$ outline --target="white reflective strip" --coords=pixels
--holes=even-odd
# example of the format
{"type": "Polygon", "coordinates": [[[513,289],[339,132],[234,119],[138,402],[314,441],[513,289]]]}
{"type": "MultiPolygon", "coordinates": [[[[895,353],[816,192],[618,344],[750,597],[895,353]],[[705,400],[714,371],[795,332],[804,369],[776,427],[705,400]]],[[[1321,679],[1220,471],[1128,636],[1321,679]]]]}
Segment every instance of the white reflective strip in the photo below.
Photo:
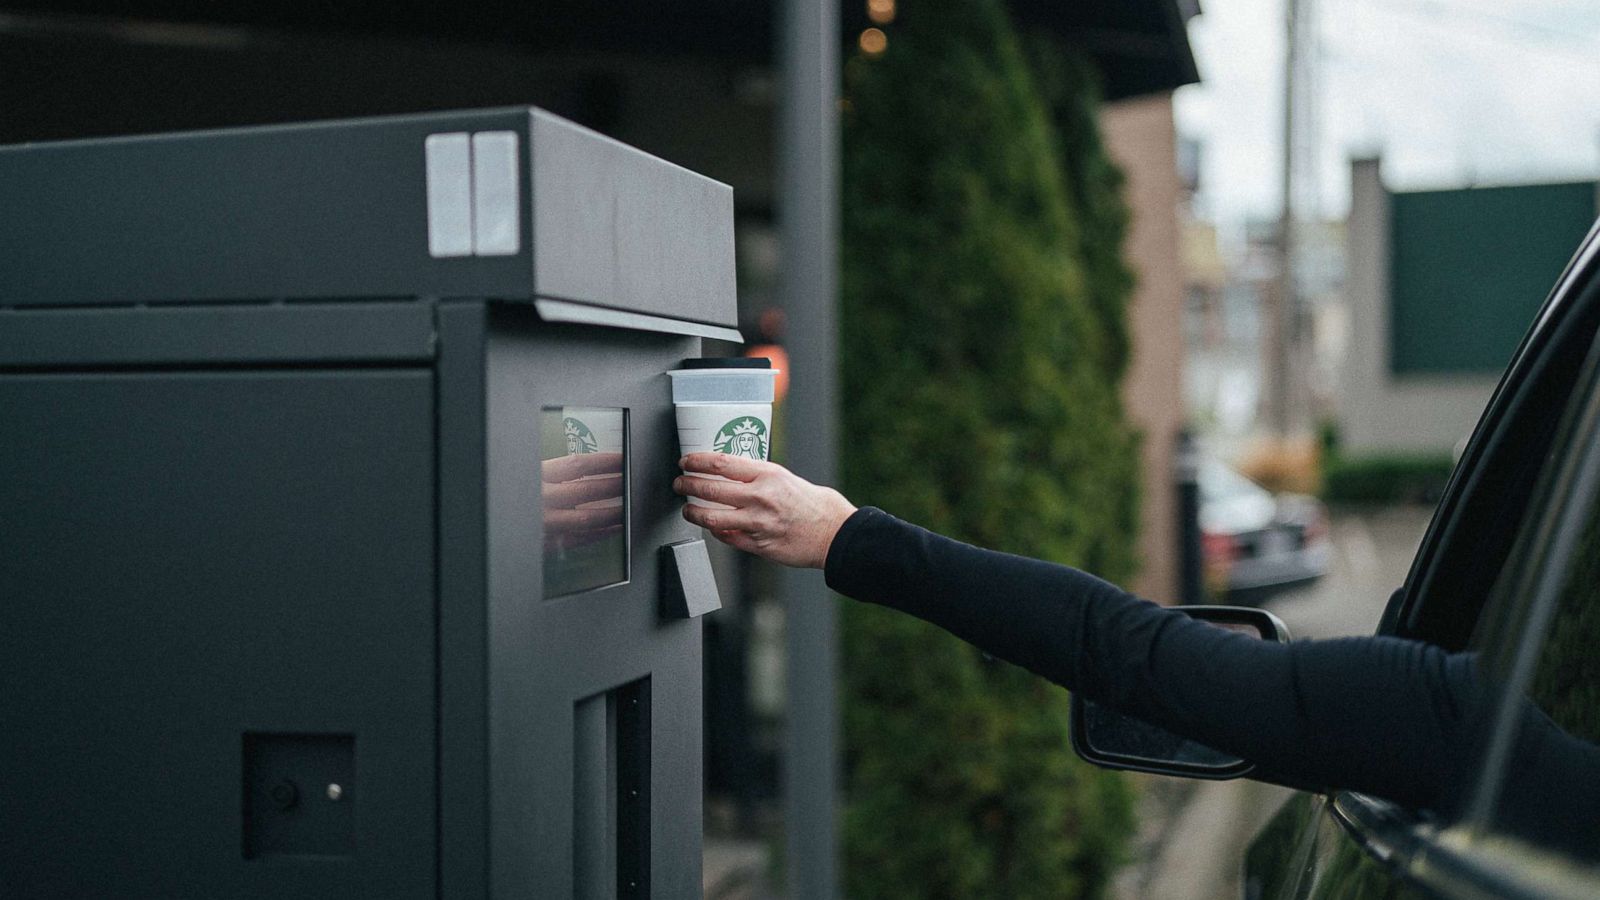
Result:
{"type": "Polygon", "coordinates": [[[471,137],[472,163],[473,251],[478,256],[514,255],[520,251],[520,215],[518,134],[512,131],[477,132],[471,137]]]}
{"type": "Polygon", "coordinates": [[[425,141],[427,211],[429,252],[432,257],[454,257],[471,255],[473,251],[473,199],[470,143],[468,133],[443,133],[428,136],[425,141]]]}

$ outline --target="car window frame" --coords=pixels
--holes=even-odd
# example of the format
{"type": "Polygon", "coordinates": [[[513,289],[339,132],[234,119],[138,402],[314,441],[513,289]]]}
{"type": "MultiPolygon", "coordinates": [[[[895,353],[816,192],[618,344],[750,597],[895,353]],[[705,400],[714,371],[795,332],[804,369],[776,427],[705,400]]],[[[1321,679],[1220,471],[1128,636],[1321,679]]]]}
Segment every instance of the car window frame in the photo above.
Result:
{"type": "Polygon", "coordinates": [[[1490,829],[1519,722],[1522,699],[1530,689],[1553,624],[1575,556],[1600,501],[1600,342],[1597,338],[1585,365],[1581,411],[1572,407],[1572,421],[1565,423],[1557,452],[1561,454],[1534,502],[1544,501],[1537,521],[1529,520],[1514,552],[1513,569],[1495,591],[1507,591],[1527,611],[1514,632],[1501,635],[1483,651],[1509,665],[1497,698],[1489,744],[1480,763],[1478,779],[1464,821],[1483,829],[1490,829]]]}
{"type": "Polygon", "coordinates": [[[1520,699],[1529,688],[1562,596],[1569,567],[1600,500],[1600,339],[1596,337],[1573,395],[1583,409],[1572,403],[1557,440],[1558,463],[1544,475],[1531,508],[1538,510],[1537,520],[1530,519],[1512,550],[1511,573],[1494,591],[1519,598],[1527,613],[1514,633],[1502,637],[1512,654],[1512,667],[1496,696],[1486,748],[1479,759],[1465,814],[1441,829],[1427,815],[1392,802],[1351,791],[1335,792],[1326,808],[1346,836],[1370,857],[1423,888],[1443,896],[1489,896],[1518,900],[1600,896],[1600,870],[1494,828],[1494,817],[1517,728],[1521,726],[1520,699]]]}
{"type": "MultiPolygon", "coordinates": [[[[1600,875],[1574,863],[1563,866],[1539,849],[1488,829],[1517,719],[1517,698],[1531,680],[1565,579],[1567,562],[1582,526],[1600,499],[1600,331],[1590,328],[1579,371],[1561,404],[1562,413],[1519,521],[1502,569],[1516,576],[1501,579],[1473,612],[1475,620],[1492,607],[1493,596],[1501,591],[1527,591],[1526,578],[1539,582],[1537,590],[1524,593],[1514,637],[1513,670],[1497,698],[1486,749],[1479,758],[1465,811],[1455,822],[1439,823],[1428,814],[1356,792],[1335,792],[1324,809],[1364,852],[1420,886],[1443,896],[1484,895],[1517,899],[1600,894],[1600,875]],[[1540,542],[1553,525],[1565,525],[1560,548],[1540,542]],[[1537,860],[1538,878],[1526,875],[1529,859],[1537,860]],[[1574,492],[1572,479],[1581,472],[1587,480],[1574,492]]],[[[1596,221],[1522,342],[1454,472],[1403,588],[1392,598],[1378,632],[1426,640],[1426,634],[1408,634],[1405,626],[1429,597],[1431,567],[1441,564],[1449,540],[1470,530],[1472,492],[1482,488],[1481,469],[1509,449],[1518,435],[1508,433],[1530,392],[1542,388],[1552,354],[1562,349],[1560,342],[1585,337],[1571,332],[1600,301],[1600,220],[1596,221]]]]}
{"type": "MultiPolygon", "coordinates": [[[[1524,430],[1518,427],[1527,408],[1556,400],[1546,394],[1551,371],[1570,340],[1582,340],[1584,357],[1596,329],[1590,320],[1600,316],[1600,222],[1598,218],[1561,274],[1518,347],[1450,477],[1403,584],[1386,607],[1376,633],[1428,641],[1451,651],[1464,649],[1465,640],[1483,609],[1487,591],[1472,608],[1460,607],[1461,598],[1440,595],[1445,569],[1452,559],[1455,546],[1485,528],[1504,527],[1504,515],[1498,510],[1482,508],[1495,498],[1481,494],[1498,486],[1487,483],[1493,467],[1504,468],[1508,459],[1534,465],[1558,437],[1552,433],[1543,447],[1529,447],[1524,430]],[[1450,629],[1440,628],[1440,621],[1450,623],[1450,629]]],[[[1559,399],[1558,410],[1567,409],[1571,393],[1559,399]]],[[[1529,507],[1523,506],[1514,525],[1519,526],[1529,507]]],[[[1515,546],[1506,546],[1507,559],[1515,546]]]]}

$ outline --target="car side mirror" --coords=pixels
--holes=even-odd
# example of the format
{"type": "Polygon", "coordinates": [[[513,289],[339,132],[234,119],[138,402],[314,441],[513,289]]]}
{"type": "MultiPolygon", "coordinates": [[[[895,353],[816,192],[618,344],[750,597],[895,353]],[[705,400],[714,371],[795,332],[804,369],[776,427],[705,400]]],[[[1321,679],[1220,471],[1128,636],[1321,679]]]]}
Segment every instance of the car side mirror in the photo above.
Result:
{"type": "MultiPolygon", "coordinates": [[[[1253,771],[1254,763],[1182,737],[1138,719],[1108,709],[1075,693],[1071,700],[1071,743],[1080,757],[1102,767],[1195,778],[1222,780],[1240,777],[1253,771]]],[[[1228,606],[1178,606],[1174,610],[1215,626],[1252,635],[1264,640],[1286,643],[1291,639],[1287,628],[1278,617],[1262,609],[1228,606]]]]}

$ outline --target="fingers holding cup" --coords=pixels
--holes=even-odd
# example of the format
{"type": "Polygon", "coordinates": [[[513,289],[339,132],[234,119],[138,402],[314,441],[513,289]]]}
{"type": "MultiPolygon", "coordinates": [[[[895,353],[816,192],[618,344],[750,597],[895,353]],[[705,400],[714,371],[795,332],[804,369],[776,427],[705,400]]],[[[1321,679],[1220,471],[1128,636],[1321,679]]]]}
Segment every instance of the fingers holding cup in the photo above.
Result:
{"type": "Polygon", "coordinates": [[[765,461],[718,452],[694,452],[686,455],[680,459],[679,466],[688,474],[715,476],[730,481],[749,483],[771,470],[772,464],[765,461]]]}
{"type": "Polygon", "coordinates": [[[732,508],[720,508],[691,504],[685,504],[683,512],[684,518],[691,523],[716,533],[728,531],[735,531],[749,533],[759,533],[770,523],[766,522],[763,515],[753,510],[732,508]]]}
{"type": "Polygon", "coordinates": [[[677,493],[692,500],[697,499],[718,508],[743,508],[755,504],[758,499],[758,488],[752,484],[738,481],[714,480],[692,473],[688,473],[673,480],[673,488],[677,493]]]}

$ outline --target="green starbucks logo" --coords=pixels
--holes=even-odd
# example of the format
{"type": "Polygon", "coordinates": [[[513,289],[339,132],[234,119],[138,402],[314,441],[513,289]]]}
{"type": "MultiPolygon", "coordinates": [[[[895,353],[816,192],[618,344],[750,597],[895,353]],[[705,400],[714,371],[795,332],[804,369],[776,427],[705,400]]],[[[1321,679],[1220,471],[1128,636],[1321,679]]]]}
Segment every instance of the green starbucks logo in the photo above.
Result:
{"type": "Polygon", "coordinates": [[[760,460],[767,459],[769,450],[767,428],[761,420],[751,417],[746,417],[728,422],[718,432],[713,441],[713,448],[720,453],[760,460]]]}
{"type": "Polygon", "coordinates": [[[566,417],[563,422],[567,451],[568,455],[594,453],[598,448],[598,440],[588,426],[576,418],[566,417]]]}

